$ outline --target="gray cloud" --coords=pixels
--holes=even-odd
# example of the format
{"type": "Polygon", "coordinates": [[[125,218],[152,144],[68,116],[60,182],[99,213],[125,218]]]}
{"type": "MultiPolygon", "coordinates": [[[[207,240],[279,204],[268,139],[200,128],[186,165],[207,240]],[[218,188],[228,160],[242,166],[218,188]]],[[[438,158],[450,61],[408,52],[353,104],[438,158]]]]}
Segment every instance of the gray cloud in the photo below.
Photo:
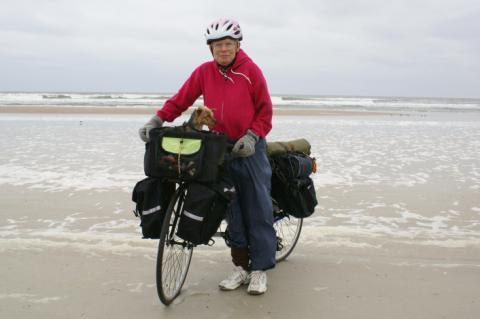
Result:
{"type": "Polygon", "coordinates": [[[464,96],[478,97],[480,84],[480,62],[478,58],[480,29],[480,4],[474,0],[446,1],[411,0],[393,3],[373,0],[317,1],[243,1],[235,4],[222,1],[162,1],[146,0],[132,1],[94,0],[74,1],[23,1],[3,0],[0,18],[0,90],[103,91],[142,91],[175,92],[196,65],[211,58],[203,40],[203,31],[208,22],[220,16],[230,16],[239,19],[245,34],[244,48],[263,70],[273,93],[366,95],[464,96]]]}

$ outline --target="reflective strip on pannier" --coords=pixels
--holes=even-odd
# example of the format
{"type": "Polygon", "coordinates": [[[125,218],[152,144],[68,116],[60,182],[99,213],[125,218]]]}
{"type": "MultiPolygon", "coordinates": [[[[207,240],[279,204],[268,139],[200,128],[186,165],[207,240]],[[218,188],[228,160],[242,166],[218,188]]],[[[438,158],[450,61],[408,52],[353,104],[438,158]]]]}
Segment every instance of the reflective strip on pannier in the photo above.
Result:
{"type": "Polygon", "coordinates": [[[148,215],[156,212],[160,210],[161,208],[161,206],[159,205],[157,206],[147,210],[144,210],[142,213],[143,216],[148,215]]]}
{"type": "Polygon", "coordinates": [[[204,217],[199,216],[191,213],[185,210],[184,210],[183,214],[188,217],[195,220],[199,221],[203,221],[204,217]]]}

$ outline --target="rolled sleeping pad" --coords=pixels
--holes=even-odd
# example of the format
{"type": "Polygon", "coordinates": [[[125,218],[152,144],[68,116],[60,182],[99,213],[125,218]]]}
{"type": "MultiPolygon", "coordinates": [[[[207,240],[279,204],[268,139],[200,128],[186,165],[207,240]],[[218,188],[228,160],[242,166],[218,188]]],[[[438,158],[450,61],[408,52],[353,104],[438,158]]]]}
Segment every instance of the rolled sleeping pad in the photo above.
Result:
{"type": "Polygon", "coordinates": [[[272,156],[284,154],[290,152],[298,152],[306,154],[306,155],[310,155],[311,151],[311,145],[306,139],[302,138],[301,139],[297,139],[289,141],[281,142],[282,141],[276,142],[267,142],[267,152],[268,156],[272,156]]]}

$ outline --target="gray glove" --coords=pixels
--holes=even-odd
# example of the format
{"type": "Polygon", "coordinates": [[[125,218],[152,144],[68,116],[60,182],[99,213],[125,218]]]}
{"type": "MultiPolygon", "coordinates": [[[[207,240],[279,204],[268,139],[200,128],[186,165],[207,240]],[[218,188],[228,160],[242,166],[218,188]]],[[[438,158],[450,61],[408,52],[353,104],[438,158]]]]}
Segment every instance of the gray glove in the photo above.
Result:
{"type": "Polygon", "coordinates": [[[146,123],[139,129],[139,135],[142,140],[146,143],[150,141],[149,133],[151,129],[156,128],[162,127],[163,123],[163,122],[159,117],[155,115],[146,123]]]}
{"type": "Polygon", "coordinates": [[[255,152],[255,146],[259,139],[259,138],[253,131],[249,130],[248,129],[247,133],[236,142],[232,150],[232,154],[237,157],[247,157],[253,155],[255,152]]]}

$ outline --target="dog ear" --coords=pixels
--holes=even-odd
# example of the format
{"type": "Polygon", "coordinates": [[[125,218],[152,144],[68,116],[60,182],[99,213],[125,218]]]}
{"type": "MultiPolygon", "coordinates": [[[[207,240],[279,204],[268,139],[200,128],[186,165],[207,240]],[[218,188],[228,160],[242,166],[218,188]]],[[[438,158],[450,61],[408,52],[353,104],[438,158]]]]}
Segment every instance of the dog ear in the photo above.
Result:
{"type": "Polygon", "coordinates": [[[195,115],[198,116],[203,112],[203,110],[199,108],[198,107],[195,111],[195,115]]]}

